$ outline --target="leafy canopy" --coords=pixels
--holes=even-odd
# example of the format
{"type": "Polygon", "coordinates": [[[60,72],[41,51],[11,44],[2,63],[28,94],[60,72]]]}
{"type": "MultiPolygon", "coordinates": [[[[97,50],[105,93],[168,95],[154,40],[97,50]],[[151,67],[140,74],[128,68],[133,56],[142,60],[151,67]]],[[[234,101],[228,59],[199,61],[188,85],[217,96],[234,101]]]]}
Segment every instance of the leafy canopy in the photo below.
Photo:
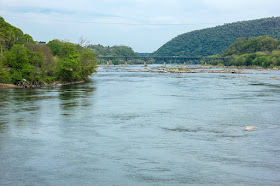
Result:
{"type": "Polygon", "coordinates": [[[274,17],[270,18],[267,18],[248,21],[243,21],[205,29],[189,32],[178,36],[171,40],[165,44],[151,55],[158,56],[191,56],[189,57],[198,56],[206,56],[220,54],[224,52],[231,44],[235,42],[237,38],[244,38],[257,37],[265,35],[278,39],[280,39],[280,17],[274,17]]]}
{"type": "Polygon", "coordinates": [[[250,38],[248,39],[244,38],[240,38],[228,48],[227,48],[222,56],[224,56],[229,57],[229,61],[225,62],[226,61],[212,61],[208,63],[215,65],[220,64],[232,66],[261,66],[266,68],[269,67],[275,67],[280,66],[280,41],[274,38],[267,36],[261,36],[259,37],[250,38]]]}
{"type": "Polygon", "coordinates": [[[69,42],[65,42],[58,40],[52,40],[46,45],[40,44],[33,41],[32,37],[27,34],[23,34],[21,30],[4,21],[5,20],[0,16],[0,44],[1,48],[0,55],[0,83],[10,83],[19,84],[23,82],[28,86],[41,85],[47,83],[52,83],[56,81],[67,82],[86,80],[95,70],[97,66],[97,61],[92,50],[69,42]]]}

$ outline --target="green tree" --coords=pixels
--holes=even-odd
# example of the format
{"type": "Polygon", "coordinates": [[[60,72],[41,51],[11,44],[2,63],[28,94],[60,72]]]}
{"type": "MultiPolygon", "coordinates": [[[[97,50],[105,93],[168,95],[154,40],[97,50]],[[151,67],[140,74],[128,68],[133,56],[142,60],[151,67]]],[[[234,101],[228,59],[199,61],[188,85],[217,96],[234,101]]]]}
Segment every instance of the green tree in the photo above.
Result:
{"type": "Polygon", "coordinates": [[[70,82],[77,81],[82,79],[80,75],[81,75],[81,66],[79,62],[78,57],[77,55],[71,55],[67,58],[63,58],[62,61],[61,59],[58,65],[58,69],[57,78],[62,81],[65,82],[70,82]]]}
{"type": "Polygon", "coordinates": [[[16,69],[22,69],[24,64],[27,63],[28,63],[28,48],[27,50],[24,46],[17,44],[16,43],[7,53],[6,51],[5,57],[5,61],[8,66],[8,67],[16,69]]]}
{"type": "MultiPolygon", "coordinates": [[[[196,56],[206,56],[224,53],[227,48],[239,38],[246,38],[257,37],[265,35],[278,39],[280,39],[280,17],[272,17],[268,18],[246,21],[242,21],[204,29],[200,30],[197,30],[179,35],[166,43],[156,51],[150,55],[155,56],[187,56],[191,57],[196,56]]],[[[266,50],[270,51],[269,46],[266,50]]]]}
{"type": "Polygon", "coordinates": [[[96,64],[96,58],[95,58],[92,50],[82,47],[82,45],[77,45],[69,42],[65,42],[57,40],[50,41],[47,45],[44,45],[34,42],[31,36],[27,34],[23,34],[21,30],[4,21],[3,17],[0,17],[0,82],[10,83],[11,82],[15,84],[25,82],[23,86],[31,86],[46,83],[51,83],[55,81],[64,81],[62,82],[76,81],[89,78],[88,77],[91,73],[95,72],[96,64]]]}
{"type": "Polygon", "coordinates": [[[0,83],[10,83],[10,77],[8,72],[3,63],[3,56],[4,55],[0,54],[0,83]]]}
{"type": "MultiPolygon", "coordinates": [[[[128,56],[137,57],[138,55],[130,47],[126,46],[112,46],[114,47],[107,46],[103,46],[99,44],[100,45],[90,45],[87,47],[91,49],[92,51],[93,49],[94,54],[98,56],[125,56],[123,57],[128,56]]],[[[115,65],[124,64],[125,62],[124,60],[120,59],[113,59],[112,62],[115,65]]],[[[104,60],[100,60],[99,63],[104,64],[107,62],[104,60]]],[[[139,63],[139,61],[135,60],[136,61],[132,61],[129,63],[139,63]]],[[[142,62],[143,64],[143,61],[142,62]]]]}
{"type": "Polygon", "coordinates": [[[89,75],[96,71],[95,69],[97,68],[97,61],[92,50],[87,49],[79,55],[79,59],[81,64],[81,75],[83,79],[87,79],[89,75]]]}
{"type": "Polygon", "coordinates": [[[54,40],[53,40],[47,43],[47,45],[51,50],[54,56],[57,56],[55,55],[60,56],[61,54],[61,52],[63,44],[62,42],[56,39],[54,40]]]}
{"type": "Polygon", "coordinates": [[[280,41],[276,39],[266,36],[262,36],[258,37],[255,37],[246,39],[244,38],[240,38],[226,49],[224,53],[224,56],[233,55],[233,54],[240,55],[244,54],[255,53],[261,51],[266,51],[271,52],[274,50],[278,50],[280,45],[280,41]]]}

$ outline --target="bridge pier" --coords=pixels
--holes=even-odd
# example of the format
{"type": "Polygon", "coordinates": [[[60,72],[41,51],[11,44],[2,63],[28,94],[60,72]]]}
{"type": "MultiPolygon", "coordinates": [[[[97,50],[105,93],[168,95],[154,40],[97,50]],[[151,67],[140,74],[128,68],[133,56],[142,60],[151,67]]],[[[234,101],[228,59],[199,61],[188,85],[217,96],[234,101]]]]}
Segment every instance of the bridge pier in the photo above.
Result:
{"type": "Polygon", "coordinates": [[[166,67],[166,63],[165,61],[163,65],[164,67],[165,69],[166,67]]]}
{"type": "Polygon", "coordinates": [[[147,64],[148,63],[144,62],[144,66],[147,66],[147,64]]]}
{"type": "Polygon", "coordinates": [[[184,62],[184,66],[186,66],[186,62],[184,62]]]}
{"type": "Polygon", "coordinates": [[[126,61],[125,64],[126,68],[128,64],[127,63],[126,61]]]}
{"type": "MultiPolygon", "coordinates": [[[[179,56],[158,56],[153,57],[149,56],[143,57],[137,56],[139,57],[131,56],[97,56],[97,58],[103,61],[104,60],[108,60],[107,62],[107,66],[109,66],[113,59],[122,59],[126,61],[129,59],[140,59],[144,60],[144,61],[152,59],[157,60],[163,60],[161,61],[170,60],[177,60],[175,61],[181,60],[179,61],[185,60],[183,61],[190,60],[200,60],[202,64],[207,61],[214,60],[222,60],[226,62],[228,62],[230,58],[228,57],[197,57],[179,56]]],[[[144,65],[145,66],[147,66],[147,64],[145,61],[144,65]]],[[[184,62],[184,66],[186,66],[186,62],[184,62]]],[[[166,62],[164,66],[166,67],[166,62]]]]}

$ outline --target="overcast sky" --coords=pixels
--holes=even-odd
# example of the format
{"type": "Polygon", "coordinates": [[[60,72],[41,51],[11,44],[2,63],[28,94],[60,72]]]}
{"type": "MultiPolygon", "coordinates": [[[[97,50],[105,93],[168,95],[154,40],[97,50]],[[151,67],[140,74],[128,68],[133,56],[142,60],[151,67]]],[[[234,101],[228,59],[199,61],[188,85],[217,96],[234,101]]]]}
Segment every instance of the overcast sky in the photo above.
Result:
{"type": "Polygon", "coordinates": [[[78,43],[80,37],[86,38],[91,44],[114,45],[127,45],[133,48],[137,52],[152,52],[156,50],[165,43],[178,35],[191,31],[215,26],[238,21],[255,19],[276,16],[280,16],[280,0],[0,0],[0,15],[9,23],[21,29],[32,36],[34,40],[47,42],[53,39],[60,39],[78,43]]]}

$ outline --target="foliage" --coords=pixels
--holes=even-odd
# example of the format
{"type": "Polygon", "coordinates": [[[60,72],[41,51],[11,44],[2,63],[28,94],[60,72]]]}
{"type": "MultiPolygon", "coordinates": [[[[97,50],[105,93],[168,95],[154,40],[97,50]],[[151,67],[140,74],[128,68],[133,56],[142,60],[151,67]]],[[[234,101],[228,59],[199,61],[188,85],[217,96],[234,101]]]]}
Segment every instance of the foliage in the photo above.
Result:
{"type": "MultiPolygon", "coordinates": [[[[111,56],[127,56],[136,57],[138,56],[130,47],[126,46],[112,46],[114,47],[107,46],[103,46],[99,44],[100,45],[89,45],[88,48],[92,49],[94,53],[98,56],[102,56],[106,57],[111,56]]],[[[115,65],[124,64],[125,62],[124,60],[120,59],[113,59],[112,62],[115,65]]],[[[100,60],[100,63],[106,64],[106,61],[104,60],[100,60]]],[[[140,61],[132,60],[134,61],[130,61],[130,63],[137,63],[140,61]]],[[[143,63],[143,62],[144,61],[140,62],[143,63]]]]}
{"type": "Polygon", "coordinates": [[[114,47],[107,46],[103,46],[99,44],[100,45],[89,45],[88,48],[91,48],[94,52],[96,55],[101,56],[138,56],[130,47],[126,46],[112,46],[114,47]]]}
{"type": "MultiPolygon", "coordinates": [[[[280,41],[276,39],[266,36],[261,36],[259,37],[251,38],[247,39],[243,38],[240,38],[234,43],[224,52],[223,56],[229,57],[229,60],[227,62],[221,61],[219,62],[225,65],[234,66],[261,66],[266,68],[271,67],[280,66],[280,41]]],[[[208,62],[213,65],[217,65],[217,61],[208,62]]]]}
{"type": "Polygon", "coordinates": [[[135,53],[139,56],[142,57],[146,57],[152,54],[150,53],[135,53]]]}
{"type": "Polygon", "coordinates": [[[151,55],[158,56],[206,56],[218,54],[222,53],[238,38],[243,38],[256,37],[266,35],[280,40],[280,17],[273,17],[271,18],[267,18],[255,20],[238,22],[201,30],[194,31],[183,34],[176,37],[162,46],[155,52],[151,55]]]}
{"type": "Polygon", "coordinates": [[[93,51],[87,48],[84,48],[79,45],[75,45],[75,44],[69,42],[65,42],[57,40],[53,40],[48,43],[47,46],[49,46],[54,55],[61,59],[57,63],[58,67],[58,71],[57,75],[58,79],[65,82],[66,81],[73,81],[86,80],[91,73],[95,72],[95,68],[97,68],[97,61],[96,59],[93,51]]]}
{"type": "Polygon", "coordinates": [[[0,54],[0,83],[2,83],[9,82],[10,80],[9,74],[6,68],[4,67],[3,62],[3,56],[4,55],[0,54]]]}
{"type": "Polygon", "coordinates": [[[257,54],[255,53],[251,54],[235,55],[229,60],[228,65],[233,66],[231,65],[238,66],[261,66],[266,68],[280,66],[280,51],[276,52],[278,53],[270,54],[257,54]]]}
{"type": "Polygon", "coordinates": [[[70,55],[69,57],[65,58],[62,59],[58,65],[59,65],[57,75],[63,82],[76,81],[81,80],[81,75],[80,77],[81,71],[81,66],[78,60],[78,56],[76,55],[70,55]]]}
{"type": "Polygon", "coordinates": [[[64,58],[70,55],[74,55],[78,53],[78,50],[79,46],[69,42],[64,42],[56,39],[47,43],[47,46],[49,46],[54,56],[58,56],[64,58]]]}
{"type": "Polygon", "coordinates": [[[4,52],[11,49],[15,44],[23,44],[27,42],[33,42],[33,40],[31,36],[27,34],[23,34],[23,32],[19,29],[15,27],[4,21],[3,17],[0,17],[0,43],[1,51],[4,52]]]}
{"type": "Polygon", "coordinates": [[[31,36],[25,34],[19,29],[5,22],[1,16],[0,18],[0,34],[1,38],[0,42],[1,46],[0,61],[0,83],[11,83],[18,84],[25,82],[26,87],[27,86],[41,85],[47,83],[52,83],[56,81],[68,82],[86,80],[91,73],[95,72],[96,64],[96,59],[92,50],[83,47],[69,42],[65,42],[57,40],[50,41],[47,45],[41,44],[34,42],[31,36]]]}
{"type": "Polygon", "coordinates": [[[280,41],[276,39],[272,38],[268,36],[259,36],[261,37],[245,38],[238,38],[236,42],[231,45],[230,46],[230,47],[225,50],[224,55],[225,56],[236,54],[236,55],[240,55],[249,53],[253,53],[261,51],[265,51],[272,52],[273,50],[277,50],[280,49],[280,41]]]}
{"type": "Polygon", "coordinates": [[[56,39],[54,40],[53,40],[47,43],[47,45],[51,50],[53,55],[55,56],[59,56],[61,55],[62,43],[62,42],[56,39]]]}

